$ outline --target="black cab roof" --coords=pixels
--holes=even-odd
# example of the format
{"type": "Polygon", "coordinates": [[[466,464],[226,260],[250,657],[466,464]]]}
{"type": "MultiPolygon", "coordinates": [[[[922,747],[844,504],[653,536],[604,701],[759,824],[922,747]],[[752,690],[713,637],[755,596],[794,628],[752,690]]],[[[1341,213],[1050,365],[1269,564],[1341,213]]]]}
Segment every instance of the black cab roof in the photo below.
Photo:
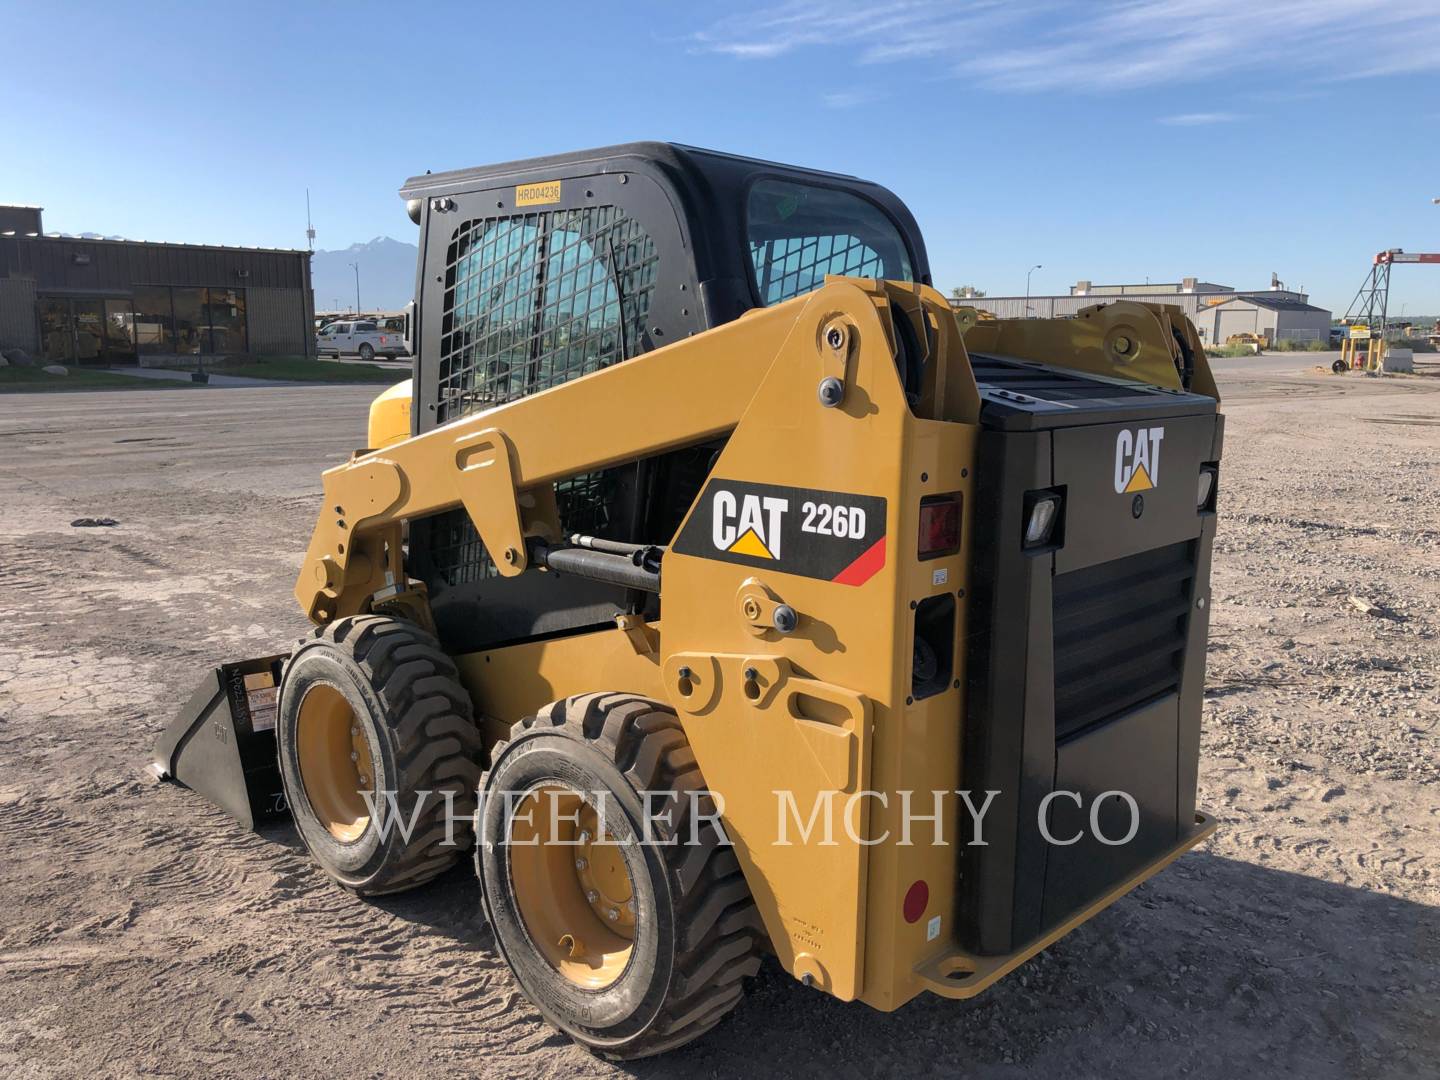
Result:
{"type": "MultiPolygon", "coordinates": [[[[641,175],[655,180],[666,192],[685,234],[686,247],[697,281],[748,280],[751,274],[745,242],[747,201],[754,184],[767,179],[794,182],[853,194],[878,209],[899,232],[907,249],[907,277],[931,285],[928,259],[918,225],[905,204],[887,188],[852,175],[808,168],[670,142],[640,141],[410,177],[400,190],[417,222],[438,201],[483,191],[495,192],[497,198],[485,208],[495,214],[531,206],[569,207],[574,202],[564,183],[586,177],[609,178],[641,175]],[[562,198],[554,204],[523,201],[521,191],[554,183],[562,198]],[[509,200],[497,189],[514,188],[509,200]]],[[[767,301],[752,290],[746,308],[767,301]]],[[[740,312],[726,311],[711,322],[727,321],[740,312]]]]}

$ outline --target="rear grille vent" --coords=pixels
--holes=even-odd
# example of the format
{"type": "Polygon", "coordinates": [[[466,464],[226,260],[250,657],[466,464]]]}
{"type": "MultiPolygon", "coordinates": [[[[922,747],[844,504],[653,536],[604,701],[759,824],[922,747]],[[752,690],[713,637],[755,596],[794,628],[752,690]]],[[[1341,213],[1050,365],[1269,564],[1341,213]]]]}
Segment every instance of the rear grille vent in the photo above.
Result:
{"type": "Polygon", "coordinates": [[[1158,394],[1155,388],[1139,384],[1118,384],[1094,377],[1083,377],[1055,368],[979,354],[971,354],[970,359],[975,378],[981,389],[1006,390],[1049,401],[1125,398],[1158,394]]]}
{"type": "Polygon", "coordinates": [[[1055,724],[1057,741],[1119,715],[1147,701],[1178,688],[1185,645],[1194,568],[1193,544],[1188,541],[1054,577],[1055,724]]]}

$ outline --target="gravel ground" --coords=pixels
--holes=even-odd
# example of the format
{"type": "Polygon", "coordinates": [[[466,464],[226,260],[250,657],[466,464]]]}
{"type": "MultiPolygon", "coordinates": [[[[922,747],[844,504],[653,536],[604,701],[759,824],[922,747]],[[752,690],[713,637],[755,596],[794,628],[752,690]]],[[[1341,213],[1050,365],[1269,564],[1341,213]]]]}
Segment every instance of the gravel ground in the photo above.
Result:
{"type": "Polygon", "coordinates": [[[872,1076],[1440,1076],[1440,642],[1440,374],[1379,380],[1312,373],[1310,356],[1286,365],[1217,362],[1228,419],[1200,802],[1220,818],[1217,836],[973,1003],[922,998],[890,1016],[807,991],[770,963],[742,1008],[692,1048],[626,1069],[595,1060],[543,1025],[496,957],[466,868],[417,893],[365,903],[329,885],[284,826],[246,835],[193,795],[149,783],[141,772],[153,739],[208,662],[273,651],[306,629],[289,593],[319,496],[318,472],[359,441],[372,389],[334,387],[39,396],[8,401],[0,425],[0,841],[0,1072],[18,1076],[594,1076],[872,1076]],[[72,518],[106,515],[117,528],[71,528],[72,518]]]}

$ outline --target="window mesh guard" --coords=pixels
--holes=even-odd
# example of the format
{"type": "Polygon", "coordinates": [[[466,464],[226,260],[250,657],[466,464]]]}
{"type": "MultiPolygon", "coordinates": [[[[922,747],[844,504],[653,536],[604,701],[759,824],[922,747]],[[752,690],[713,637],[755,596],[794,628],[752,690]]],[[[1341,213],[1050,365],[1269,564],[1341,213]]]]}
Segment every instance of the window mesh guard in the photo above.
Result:
{"type": "MultiPolygon", "coordinates": [[[[447,252],[436,401],[440,424],[515,400],[632,358],[645,348],[647,320],[659,265],[654,243],[637,221],[610,205],[466,221],[456,230],[447,252]]],[[[457,509],[428,518],[427,560],[442,583],[457,586],[498,575],[464,509],[457,509]]],[[[561,522],[567,530],[606,535],[617,488],[617,468],[561,480],[554,488],[561,522]]]]}
{"type": "Polygon", "coordinates": [[[447,252],[445,303],[441,331],[437,403],[440,423],[499,405],[616,363],[640,352],[659,259],[652,241],[638,223],[613,206],[467,221],[456,232],[447,252]]]}
{"type": "Polygon", "coordinates": [[[751,241],[751,255],[760,296],[764,304],[773,305],[821,287],[827,275],[863,278],[885,277],[884,260],[877,252],[853,235],[845,235],[810,236],[751,241]]]}

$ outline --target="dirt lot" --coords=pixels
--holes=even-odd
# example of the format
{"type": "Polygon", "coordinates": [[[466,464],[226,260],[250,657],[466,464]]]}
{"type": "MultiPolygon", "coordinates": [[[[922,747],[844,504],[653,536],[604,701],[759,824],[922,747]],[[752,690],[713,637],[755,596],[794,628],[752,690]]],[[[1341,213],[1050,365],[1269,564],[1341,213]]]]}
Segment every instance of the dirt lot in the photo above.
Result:
{"type": "Polygon", "coordinates": [[[327,884],[282,826],[249,836],[186,791],[152,785],[141,773],[153,738],[206,663],[282,648],[305,629],[289,591],[316,509],[319,471],[361,440],[369,388],[323,388],[72,394],[6,400],[0,423],[0,929],[0,1073],[22,1076],[598,1076],[865,1075],[1321,1077],[1440,1076],[1440,376],[1380,380],[1312,374],[1306,358],[1258,367],[1220,361],[1228,425],[1200,802],[1221,820],[1215,838],[972,1004],[922,999],[889,1016],[824,998],[768,965],[749,1000],[711,1036],[684,1051],[624,1071],[589,1057],[542,1024],[495,955],[465,868],[417,894],[364,903],[327,884]],[[118,528],[71,528],[72,518],[116,517],[118,528]]]}

